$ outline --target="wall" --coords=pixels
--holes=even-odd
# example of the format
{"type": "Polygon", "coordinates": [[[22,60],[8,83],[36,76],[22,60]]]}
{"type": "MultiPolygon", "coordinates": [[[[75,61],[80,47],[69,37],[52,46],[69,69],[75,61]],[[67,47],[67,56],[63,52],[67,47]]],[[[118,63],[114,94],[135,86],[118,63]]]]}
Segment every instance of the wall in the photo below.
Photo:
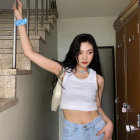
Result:
{"type": "MultiPolygon", "coordinates": [[[[73,39],[77,34],[84,33],[89,33],[93,35],[96,41],[98,46],[114,46],[115,48],[115,32],[113,28],[113,23],[117,17],[89,17],[85,18],[81,18],[63,19],[58,19],[58,28],[57,26],[58,32],[58,58],[61,62],[63,60],[66,54],[73,39]]],[[[63,115],[61,109],[59,112],[59,140],[61,140],[62,127],[63,123],[63,115]]]]}
{"type": "MultiPolygon", "coordinates": [[[[59,135],[58,130],[58,112],[51,112],[50,108],[51,106],[51,98],[52,94],[51,89],[52,88],[51,77],[50,73],[40,68],[36,65],[32,63],[32,75],[18,75],[17,78],[17,96],[19,100],[18,104],[0,113],[0,139],[3,140],[58,140],[59,135]]],[[[54,29],[51,29],[51,35],[47,34],[46,41],[47,42],[40,41],[40,53],[44,55],[45,56],[52,58],[57,59],[57,27],[55,23],[54,29]]]]}

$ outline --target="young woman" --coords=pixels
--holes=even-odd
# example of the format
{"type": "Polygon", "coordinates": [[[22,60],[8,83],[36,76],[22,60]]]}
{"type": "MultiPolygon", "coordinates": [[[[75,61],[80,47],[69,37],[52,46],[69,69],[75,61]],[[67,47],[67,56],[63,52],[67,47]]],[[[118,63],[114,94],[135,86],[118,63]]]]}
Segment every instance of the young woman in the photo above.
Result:
{"type": "MultiPolygon", "coordinates": [[[[53,73],[57,76],[60,76],[63,66],[65,69],[65,73],[63,77],[63,90],[61,102],[60,107],[62,109],[64,116],[64,123],[62,136],[62,140],[112,140],[113,127],[113,123],[107,116],[104,112],[101,107],[101,99],[104,86],[104,79],[101,72],[98,53],[97,46],[95,41],[92,35],[88,34],[80,34],[75,37],[72,43],[64,61],[62,62],[58,62],[47,58],[34,51],[27,35],[26,30],[24,25],[18,26],[19,30],[21,44],[24,51],[24,55],[28,57],[32,61],[41,67],[53,73]]],[[[13,9],[17,20],[23,20],[22,13],[22,3],[18,0],[18,9],[13,4],[13,9]]]]}

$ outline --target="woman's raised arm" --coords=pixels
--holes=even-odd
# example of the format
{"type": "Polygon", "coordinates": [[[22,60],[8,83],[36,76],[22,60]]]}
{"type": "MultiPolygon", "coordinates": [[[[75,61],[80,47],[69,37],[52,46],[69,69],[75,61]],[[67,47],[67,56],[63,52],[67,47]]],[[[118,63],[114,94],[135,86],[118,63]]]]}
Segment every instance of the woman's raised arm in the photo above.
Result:
{"type": "MultiPolygon", "coordinates": [[[[27,57],[32,61],[41,67],[53,73],[58,76],[62,70],[62,66],[59,63],[52,60],[43,56],[38,53],[34,51],[27,34],[26,30],[25,25],[21,25],[19,26],[18,26],[20,38],[22,49],[23,47],[24,55],[27,57]]],[[[14,4],[13,7],[14,8],[12,8],[15,14],[17,20],[19,19],[23,19],[22,14],[22,2],[21,4],[20,0],[17,0],[18,4],[18,6],[17,8],[14,4]]]]}

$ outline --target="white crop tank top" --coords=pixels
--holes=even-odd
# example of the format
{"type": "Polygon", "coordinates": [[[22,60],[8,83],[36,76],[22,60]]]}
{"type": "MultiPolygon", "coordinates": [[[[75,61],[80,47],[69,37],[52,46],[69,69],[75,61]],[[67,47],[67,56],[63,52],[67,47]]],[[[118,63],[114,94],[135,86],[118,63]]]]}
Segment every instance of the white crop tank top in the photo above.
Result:
{"type": "Polygon", "coordinates": [[[98,88],[96,76],[96,71],[90,68],[90,71],[88,77],[84,79],[80,79],[73,74],[73,73],[69,71],[71,70],[67,70],[65,73],[64,78],[62,82],[62,86],[65,88],[62,88],[62,95],[60,105],[60,109],[68,109],[75,110],[88,111],[92,111],[97,110],[97,106],[96,97],[97,93],[96,93],[98,88]]]}

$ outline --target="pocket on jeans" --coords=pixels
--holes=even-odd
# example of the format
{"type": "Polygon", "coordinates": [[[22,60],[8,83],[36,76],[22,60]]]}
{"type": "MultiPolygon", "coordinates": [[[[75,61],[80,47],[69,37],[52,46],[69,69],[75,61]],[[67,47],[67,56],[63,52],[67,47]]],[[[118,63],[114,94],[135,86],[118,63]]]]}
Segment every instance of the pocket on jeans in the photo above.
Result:
{"type": "Polygon", "coordinates": [[[69,137],[73,135],[74,129],[75,128],[71,127],[64,125],[63,128],[63,136],[68,137],[69,137]]]}
{"type": "Polygon", "coordinates": [[[95,129],[98,133],[105,125],[106,124],[102,118],[100,121],[96,123],[95,128],[95,129]]]}

